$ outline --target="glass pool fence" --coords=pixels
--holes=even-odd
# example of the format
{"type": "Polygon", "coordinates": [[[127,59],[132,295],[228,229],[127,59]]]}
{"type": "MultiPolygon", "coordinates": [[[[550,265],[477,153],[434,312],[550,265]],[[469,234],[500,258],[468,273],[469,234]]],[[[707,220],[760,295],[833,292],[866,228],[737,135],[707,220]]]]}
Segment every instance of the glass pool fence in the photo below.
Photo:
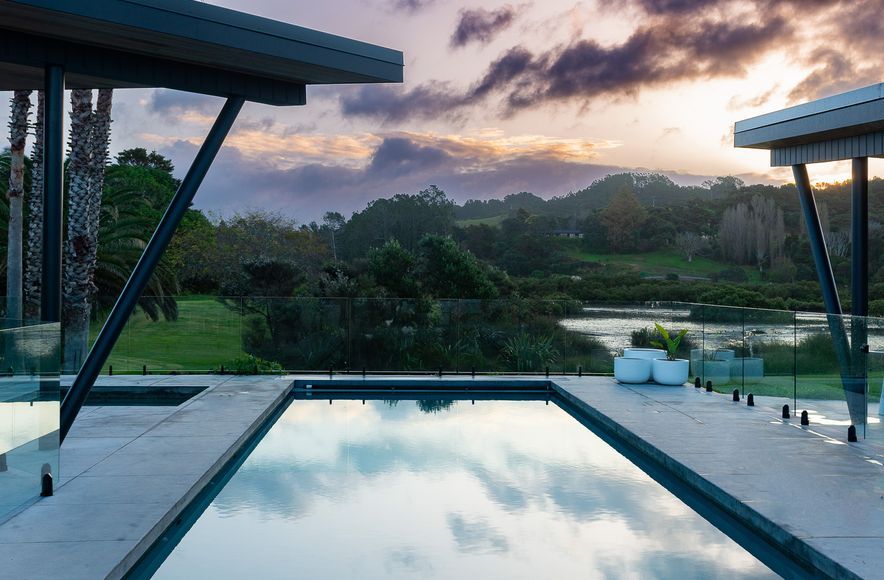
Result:
{"type": "MultiPolygon", "coordinates": [[[[729,394],[736,389],[741,399],[752,393],[760,402],[809,410],[817,421],[859,425],[861,437],[868,421],[876,422],[884,377],[884,319],[673,302],[617,304],[559,300],[506,299],[488,300],[431,300],[358,298],[176,297],[177,319],[151,321],[141,310],[131,317],[104,370],[104,374],[235,373],[278,373],[283,372],[456,374],[611,375],[614,357],[630,346],[649,346],[658,339],[655,322],[672,331],[688,329],[677,356],[690,360],[690,380],[711,381],[714,390],[729,394]]],[[[93,338],[102,321],[93,323],[93,338]]]]}

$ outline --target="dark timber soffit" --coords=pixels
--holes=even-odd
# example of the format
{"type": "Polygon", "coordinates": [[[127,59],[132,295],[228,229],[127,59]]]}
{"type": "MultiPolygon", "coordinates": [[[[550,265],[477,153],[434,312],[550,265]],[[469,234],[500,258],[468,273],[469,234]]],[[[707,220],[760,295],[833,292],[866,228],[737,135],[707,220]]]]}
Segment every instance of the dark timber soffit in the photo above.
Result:
{"type": "Polygon", "coordinates": [[[734,147],[765,149],[771,150],[771,166],[782,166],[840,160],[862,157],[884,156],[884,82],[737,122],[734,129],[734,147]]]}
{"type": "Polygon", "coordinates": [[[398,51],[190,0],[0,0],[0,90],[42,88],[42,67],[48,62],[65,66],[67,87],[100,88],[163,87],[226,97],[240,96],[248,100],[277,105],[298,105],[306,102],[305,84],[377,83],[402,82],[404,57],[398,51]]]}

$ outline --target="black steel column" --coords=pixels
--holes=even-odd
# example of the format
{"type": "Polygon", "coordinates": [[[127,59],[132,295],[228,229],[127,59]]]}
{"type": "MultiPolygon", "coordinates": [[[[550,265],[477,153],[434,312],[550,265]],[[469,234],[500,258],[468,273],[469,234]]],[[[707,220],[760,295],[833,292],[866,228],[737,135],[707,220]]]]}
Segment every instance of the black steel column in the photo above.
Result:
{"type": "Polygon", "coordinates": [[[851,287],[852,291],[851,312],[854,316],[868,316],[868,293],[869,271],[868,236],[868,157],[852,159],[852,252],[851,287]]]}
{"type": "MultiPolygon", "coordinates": [[[[863,401],[862,409],[867,410],[867,349],[868,336],[867,323],[869,294],[868,290],[869,280],[868,219],[868,158],[853,158],[852,163],[852,195],[851,270],[851,315],[851,360],[853,391],[861,394],[863,401]]],[[[859,416],[853,422],[857,425],[859,416]]],[[[863,424],[867,420],[863,415],[863,424]]]]}
{"type": "Polygon", "coordinates": [[[43,236],[42,259],[41,320],[47,322],[59,322],[61,313],[62,287],[62,230],[63,198],[63,153],[64,69],[59,65],[49,65],[45,67],[44,86],[44,137],[43,236]]]}
{"type": "Polygon", "coordinates": [[[244,103],[243,97],[231,97],[226,102],[150,240],[83,364],[61,406],[60,436],[63,441],[118,338],[177,228],[189,207],[199,187],[244,103]]]}

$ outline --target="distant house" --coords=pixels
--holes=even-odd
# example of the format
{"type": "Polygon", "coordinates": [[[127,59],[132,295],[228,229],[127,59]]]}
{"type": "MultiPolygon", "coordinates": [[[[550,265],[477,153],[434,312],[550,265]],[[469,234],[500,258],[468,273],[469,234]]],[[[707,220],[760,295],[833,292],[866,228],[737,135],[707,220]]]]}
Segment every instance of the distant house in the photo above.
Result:
{"type": "Polygon", "coordinates": [[[577,216],[571,216],[568,221],[567,227],[553,229],[547,232],[547,235],[553,237],[576,238],[582,238],[585,236],[577,226],[577,216]]]}
{"type": "Polygon", "coordinates": [[[584,234],[580,230],[576,229],[568,228],[562,228],[560,229],[554,229],[548,232],[548,235],[553,237],[576,238],[583,238],[584,234]]]}

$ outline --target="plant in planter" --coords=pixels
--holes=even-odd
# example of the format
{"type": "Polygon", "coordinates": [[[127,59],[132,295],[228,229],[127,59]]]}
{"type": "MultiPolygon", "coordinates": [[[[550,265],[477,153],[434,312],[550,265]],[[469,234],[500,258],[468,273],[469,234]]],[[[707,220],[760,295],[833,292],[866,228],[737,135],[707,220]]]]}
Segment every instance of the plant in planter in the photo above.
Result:
{"type": "Polygon", "coordinates": [[[682,385],[687,381],[689,373],[689,361],[685,359],[677,359],[677,351],[688,330],[684,329],[678,332],[674,337],[659,323],[654,324],[663,341],[654,341],[652,345],[665,350],[666,358],[654,359],[652,365],[652,375],[655,382],[665,385],[682,385]]]}

